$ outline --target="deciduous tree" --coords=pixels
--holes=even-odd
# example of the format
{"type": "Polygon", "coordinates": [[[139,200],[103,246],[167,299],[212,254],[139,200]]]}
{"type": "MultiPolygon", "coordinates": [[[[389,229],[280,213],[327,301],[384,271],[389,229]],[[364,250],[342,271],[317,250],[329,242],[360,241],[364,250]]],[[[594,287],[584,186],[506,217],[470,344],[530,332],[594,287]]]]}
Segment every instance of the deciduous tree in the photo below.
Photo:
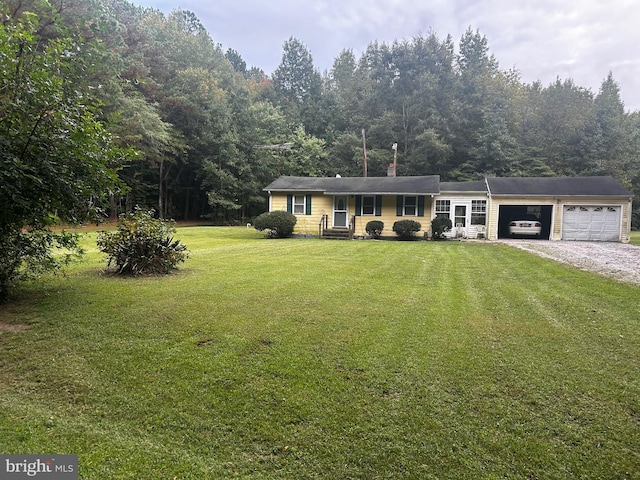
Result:
{"type": "Polygon", "coordinates": [[[74,236],[47,230],[60,219],[70,222],[76,222],[97,215],[106,197],[119,185],[114,167],[125,159],[125,152],[116,148],[102,124],[95,119],[97,111],[85,80],[90,67],[86,62],[87,50],[98,48],[66,35],[61,29],[56,36],[43,43],[37,32],[53,19],[26,12],[20,17],[5,17],[0,24],[0,151],[0,299],[4,301],[15,282],[41,270],[51,270],[63,265],[70,256],[55,256],[52,252],[53,247],[61,247],[73,253],[79,252],[74,236]]]}

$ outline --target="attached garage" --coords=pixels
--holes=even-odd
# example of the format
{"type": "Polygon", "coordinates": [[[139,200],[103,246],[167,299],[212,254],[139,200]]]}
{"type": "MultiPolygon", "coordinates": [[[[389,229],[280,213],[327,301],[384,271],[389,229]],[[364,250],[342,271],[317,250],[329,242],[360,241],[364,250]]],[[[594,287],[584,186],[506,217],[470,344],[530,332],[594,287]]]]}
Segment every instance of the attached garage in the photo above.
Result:
{"type": "Polygon", "coordinates": [[[562,236],[562,240],[588,241],[620,241],[621,237],[621,223],[622,207],[611,205],[598,205],[594,206],[584,205],[565,205],[563,211],[562,236]]]}
{"type": "Polygon", "coordinates": [[[498,238],[510,238],[509,225],[511,221],[525,219],[532,217],[538,218],[542,226],[539,239],[549,240],[551,233],[551,229],[553,214],[553,205],[528,204],[518,205],[511,205],[501,204],[498,210],[498,238]]]}
{"type": "Polygon", "coordinates": [[[495,177],[486,179],[489,196],[489,206],[487,234],[488,239],[505,238],[508,234],[508,220],[515,215],[535,213],[544,227],[540,237],[553,240],[594,241],[614,241],[629,242],[631,226],[631,210],[632,194],[611,176],[599,176],[597,177],[495,177]]]}

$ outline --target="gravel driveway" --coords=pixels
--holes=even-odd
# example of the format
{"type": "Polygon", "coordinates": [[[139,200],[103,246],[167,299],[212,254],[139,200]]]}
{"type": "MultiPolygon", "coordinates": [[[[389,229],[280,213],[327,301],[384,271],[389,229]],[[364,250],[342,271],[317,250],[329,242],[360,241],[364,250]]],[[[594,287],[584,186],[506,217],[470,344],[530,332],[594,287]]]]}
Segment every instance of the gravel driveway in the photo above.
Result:
{"type": "Polygon", "coordinates": [[[599,273],[621,281],[640,284],[640,246],[628,244],[609,242],[546,241],[533,240],[499,240],[499,242],[534,253],[541,256],[572,265],[582,270],[599,273]]]}

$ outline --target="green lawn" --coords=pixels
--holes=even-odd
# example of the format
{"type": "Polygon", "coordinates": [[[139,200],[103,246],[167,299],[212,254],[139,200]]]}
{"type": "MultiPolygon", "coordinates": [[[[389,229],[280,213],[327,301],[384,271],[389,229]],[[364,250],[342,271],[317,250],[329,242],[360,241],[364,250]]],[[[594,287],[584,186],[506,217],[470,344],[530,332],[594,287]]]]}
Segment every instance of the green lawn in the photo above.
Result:
{"type": "Polygon", "coordinates": [[[89,236],[87,261],[75,267],[67,278],[47,279],[24,289],[0,315],[0,453],[78,453],[81,479],[214,479],[221,478],[290,479],[481,478],[544,479],[640,479],[640,288],[577,270],[504,245],[480,242],[321,241],[314,239],[264,240],[256,231],[243,228],[193,227],[179,229],[179,237],[190,247],[191,257],[177,274],[162,278],[124,279],[101,275],[102,260],[89,236]]]}

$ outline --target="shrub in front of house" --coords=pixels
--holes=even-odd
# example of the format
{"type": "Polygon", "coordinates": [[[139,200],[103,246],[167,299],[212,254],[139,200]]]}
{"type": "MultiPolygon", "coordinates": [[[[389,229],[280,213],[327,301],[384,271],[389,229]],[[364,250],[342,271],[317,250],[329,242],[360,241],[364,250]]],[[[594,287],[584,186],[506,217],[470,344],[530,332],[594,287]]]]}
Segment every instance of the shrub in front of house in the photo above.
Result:
{"type": "Polygon", "coordinates": [[[297,219],[294,215],[285,211],[275,211],[271,212],[266,212],[256,217],[253,224],[255,229],[259,231],[267,230],[267,236],[270,238],[286,238],[292,236],[297,219]]]}
{"type": "Polygon", "coordinates": [[[382,232],[384,228],[384,222],[377,220],[373,220],[366,223],[365,230],[367,234],[376,239],[380,238],[382,232]]]}
{"type": "Polygon", "coordinates": [[[452,222],[450,218],[440,216],[434,218],[431,223],[431,227],[432,237],[433,240],[439,240],[445,238],[445,233],[451,230],[452,226],[452,222]]]}
{"type": "Polygon", "coordinates": [[[401,220],[395,222],[393,226],[393,231],[396,233],[400,240],[411,240],[416,238],[414,234],[421,230],[422,226],[419,222],[412,220],[401,220]]]}
{"type": "Polygon", "coordinates": [[[107,269],[111,269],[116,273],[126,275],[150,275],[165,274],[176,268],[178,264],[184,262],[188,256],[187,247],[172,236],[175,232],[175,222],[154,218],[153,211],[144,211],[136,208],[135,212],[125,214],[119,217],[116,231],[112,232],[103,231],[98,234],[97,245],[99,250],[108,256],[107,269]]]}

